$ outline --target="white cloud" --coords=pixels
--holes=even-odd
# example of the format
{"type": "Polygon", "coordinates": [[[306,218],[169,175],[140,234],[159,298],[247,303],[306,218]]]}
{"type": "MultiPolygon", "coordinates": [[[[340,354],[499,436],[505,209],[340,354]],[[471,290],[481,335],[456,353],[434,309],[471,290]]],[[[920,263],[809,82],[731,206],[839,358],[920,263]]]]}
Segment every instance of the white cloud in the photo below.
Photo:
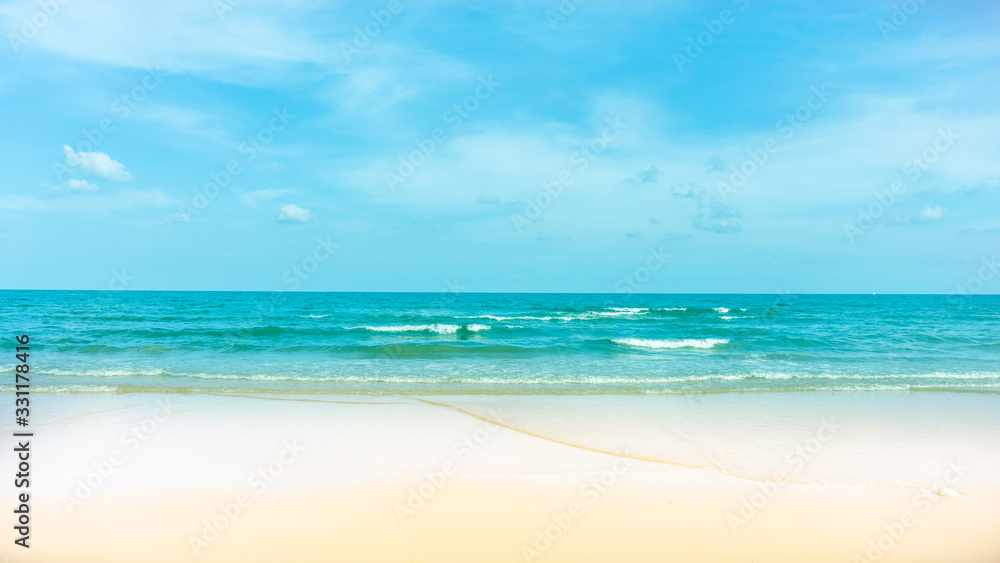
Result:
{"type": "Polygon", "coordinates": [[[931,221],[939,219],[947,212],[946,208],[936,205],[931,206],[927,205],[923,210],[919,218],[924,221],[931,221]]]}
{"type": "Polygon", "coordinates": [[[314,214],[309,210],[293,204],[287,204],[282,206],[281,207],[277,220],[281,222],[297,222],[302,223],[309,222],[315,219],[314,214]]]}
{"type": "Polygon", "coordinates": [[[259,202],[274,199],[293,192],[289,189],[262,189],[245,193],[240,195],[240,203],[246,207],[255,208],[259,208],[259,202]]]}
{"type": "Polygon", "coordinates": [[[65,187],[71,190],[82,192],[93,191],[98,190],[98,186],[85,180],[75,179],[70,179],[65,183],[65,187]]]}
{"type": "Polygon", "coordinates": [[[132,174],[126,170],[123,163],[113,160],[107,153],[97,152],[77,152],[70,146],[64,144],[63,149],[67,165],[74,168],[78,168],[84,172],[103,178],[116,181],[132,180],[132,174]]]}

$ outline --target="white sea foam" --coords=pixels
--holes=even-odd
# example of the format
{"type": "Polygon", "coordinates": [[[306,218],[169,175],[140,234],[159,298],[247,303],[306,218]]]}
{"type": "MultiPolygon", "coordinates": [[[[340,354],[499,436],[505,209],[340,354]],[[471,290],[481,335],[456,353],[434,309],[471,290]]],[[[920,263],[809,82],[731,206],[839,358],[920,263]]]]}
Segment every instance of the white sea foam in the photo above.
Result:
{"type": "MultiPolygon", "coordinates": [[[[744,373],[719,373],[656,377],[609,376],[537,377],[515,377],[440,376],[426,375],[406,377],[367,374],[362,376],[347,375],[301,374],[216,374],[171,372],[161,369],[96,369],[70,370],[57,368],[41,371],[40,375],[71,377],[94,377],[117,378],[160,376],[183,378],[270,381],[281,381],[367,383],[381,382],[400,383],[464,383],[517,384],[610,383],[670,383],[759,380],[801,380],[804,385],[844,387],[845,382],[882,382],[910,380],[898,387],[902,389],[938,384],[934,380],[949,380],[948,387],[967,388],[1000,388],[1000,372],[992,371],[969,372],[891,373],[839,373],[835,372],[817,373],[766,371],[757,370],[744,373]]],[[[725,339],[650,340],[646,339],[615,339],[614,343],[633,346],[665,349],[689,347],[706,348],[729,341],[725,339]]],[[[870,387],[855,387],[862,390],[870,387]]]]}
{"type": "Polygon", "coordinates": [[[56,368],[43,371],[44,374],[59,376],[96,377],[124,377],[147,376],[158,376],[168,374],[164,369],[100,369],[78,370],[69,370],[56,368]]]}
{"type": "MultiPolygon", "coordinates": [[[[94,385],[70,385],[66,386],[50,385],[33,385],[30,392],[37,393],[114,393],[119,389],[114,386],[94,385]]],[[[14,386],[0,385],[0,391],[14,393],[14,386]]]]}
{"type": "Polygon", "coordinates": [[[729,313],[730,309],[729,308],[721,307],[717,307],[713,309],[721,314],[729,313]]]}
{"type": "MultiPolygon", "coordinates": [[[[436,324],[408,325],[376,326],[371,326],[351,327],[355,329],[361,329],[378,332],[432,332],[438,334],[454,334],[463,329],[464,325],[438,323],[436,324]]],[[[476,332],[490,330],[491,326],[480,324],[470,324],[464,326],[465,329],[472,332],[476,332]]]]}
{"type": "Polygon", "coordinates": [[[355,327],[376,332],[431,332],[439,334],[455,334],[461,327],[461,325],[453,324],[424,324],[422,325],[403,325],[381,326],[367,326],[355,327]]]}
{"type": "Polygon", "coordinates": [[[310,314],[306,315],[301,315],[301,318],[324,318],[330,316],[329,314],[325,315],[317,315],[310,314]]]}
{"type": "Polygon", "coordinates": [[[547,321],[556,318],[551,316],[540,317],[534,316],[508,316],[486,315],[482,315],[474,318],[482,318],[499,321],[518,320],[543,320],[547,321]]]}
{"type": "Polygon", "coordinates": [[[708,349],[720,344],[725,344],[730,341],[726,339],[709,338],[705,339],[681,339],[677,340],[655,339],[625,338],[611,339],[616,344],[641,348],[660,349],[695,348],[708,349]]]}
{"type": "Polygon", "coordinates": [[[611,308],[614,310],[606,311],[589,311],[580,314],[576,317],[581,319],[607,317],[619,317],[636,315],[645,311],[647,309],[631,308],[611,308]]]}
{"type": "Polygon", "coordinates": [[[550,321],[554,320],[561,321],[588,320],[597,318],[618,317],[625,317],[638,315],[646,312],[650,309],[644,308],[611,307],[606,311],[588,311],[580,313],[569,313],[558,315],[535,316],[531,315],[505,316],[488,314],[475,317],[499,321],[522,320],[527,320],[550,321]]]}
{"type": "MultiPolygon", "coordinates": [[[[794,388],[849,391],[910,390],[923,388],[918,381],[903,383],[891,382],[905,376],[888,376],[852,374],[817,374],[774,372],[753,372],[736,374],[698,374],[658,377],[618,375],[577,375],[573,376],[527,375],[482,376],[449,374],[399,375],[356,375],[247,373],[243,374],[182,373],[164,374],[183,379],[261,382],[296,382],[305,383],[426,385],[550,386],[554,385],[585,386],[620,385],[646,385],[667,386],[661,389],[644,391],[653,393],[681,392],[691,384],[699,386],[716,382],[745,383],[735,388],[741,391],[764,391],[794,388]],[[752,384],[756,381],[786,380],[780,387],[752,384]]],[[[981,374],[937,374],[941,377],[967,380],[961,384],[950,384],[951,388],[994,389],[1000,388],[1000,373],[981,374]],[[989,383],[982,379],[993,379],[989,383]]],[[[60,386],[48,385],[38,391],[55,392],[115,392],[115,387],[100,385],[92,386],[76,385],[60,386]]],[[[13,391],[13,385],[0,385],[0,392],[13,391]]]]}

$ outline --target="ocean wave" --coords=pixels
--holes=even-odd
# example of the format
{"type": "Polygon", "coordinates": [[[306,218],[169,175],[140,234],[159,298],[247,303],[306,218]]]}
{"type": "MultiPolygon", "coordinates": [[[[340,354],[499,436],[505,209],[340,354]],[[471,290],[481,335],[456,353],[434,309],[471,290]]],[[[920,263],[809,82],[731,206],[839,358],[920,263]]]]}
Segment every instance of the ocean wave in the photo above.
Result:
{"type": "Polygon", "coordinates": [[[75,370],[54,368],[46,370],[38,370],[42,375],[63,376],[88,377],[125,377],[148,376],[160,376],[169,374],[166,370],[160,369],[95,369],[75,370]]]}
{"type": "Polygon", "coordinates": [[[914,384],[937,380],[1000,383],[1000,372],[945,372],[884,374],[866,373],[817,373],[755,370],[741,373],[723,373],[652,376],[606,375],[540,376],[475,376],[441,375],[400,376],[371,374],[361,375],[294,374],[271,374],[261,373],[227,374],[170,372],[162,369],[138,370],[134,369],[78,370],[54,369],[40,373],[46,375],[77,377],[113,377],[160,376],[180,378],[261,381],[285,381],[367,383],[508,383],[567,384],[574,383],[595,384],[618,383],[682,383],[719,381],[788,380],[799,380],[805,383],[825,384],[838,381],[888,381],[909,380],[914,384]]]}
{"type": "Polygon", "coordinates": [[[539,316],[509,316],[487,315],[481,315],[472,318],[480,318],[498,321],[521,320],[537,320],[546,321],[555,319],[564,320],[570,320],[570,319],[561,317],[551,316],[537,317],[539,316]]]}
{"type": "MultiPolygon", "coordinates": [[[[491,385],[460,387],[441,382],[436,386],[420,386],[401,381],[375,381],[383,385],[353,385],[339,389],[326,386],[270,385],[265,389],[267,394],[322,395],[348,394],[369,396],[446,395],[462,394],[467,395],[597,395],[620,394],[667,395],[675,396],[738,393],[841,392],[945,392],[954,391],[980,393],[1000,393],[1000,384],[968,384],[943,387],[932,385],[872,383],[861,385],[813,385],[792,383],[778,386],[746,384],[733,387],[724,386],[714,387],[645,385],[638,381],[619,386],[565,385],[558,381],[552,381],[552,386],[537,385],[527,381],[512,382],[520,385],[501,388],[491,385]]],[[[41,394],[196,393],[200,392],[245,394],[263,390],[260,386],[267,385],[267,381],[258,380],[254,382],[220,382],[209,385],[191,385],[175,388],[127,384],[116,386],[94,386],[80,385],[58,386],[51,385],[33,386],[32,391],[41,394]]],[[[0,392],[13,392],[13,385],[0,384],[0,392]]]]}
{"type": "Polygon", "coordinates": [[[603,318],[633,317],[648,312],[649,308],[610,307],[609,310],[602,311],[596,310],[577,313],[564,313],[540,316],[534,315],[519,315],[509,316],[488,314],[486,315],[480,315],[472,318],[481,318],[499,321],[524,320],[551,321],[562,321],[591,320],[603,318]]]}
{"type": "Polygon", "coordinates": [[[331,316],[329,314],[323,315],[317,315],[309,314],[307,315],[300,315],[301,318],[323,318],[331,316]]]}
{"type": "Polygon", "coordinates": [[[355,330],[361,329],[376,332],[391,332],[395,333],[416,332],[430,332],[438,334],[455,334],[462,330],[472,332],[486,331],[491,329],[489,325],[471,323],[463,325],[455,324],[435,323],[437,324],[407,325],[375,326],[370,326],[350,327],[355,330]]]}
{"type": "MultiPolygon", "coordinates": [[[[988,372],[913,374],[860,374],[834,373],[816,374],[789,372],[758,371],[732,374],[696,374],[658,377],[619,375],[518,375],[508,376],[486,375],[481,376],[448,374],[426,375],[392,375],[376,374],[354,375],[251,373],[235,374],[205,373],[174,373],[156,369],[156,375],[207,380],[226,380],[354,383],[439,384],[445,383],[458,384],[522,385],[526,384],[545,385],[581,384],[590,385],[619,384],[663,384],[762,381],[797,381],[801,384],[827,387],[838,382],[851,382],[855,385],[865,382],[882,383],[910,380],[906,383],[893,383],[899,385],[921,386],[929,384],[935,380],[950,380],[976,386],[994,387],[1000,385],[1000,373],[988,372]]],[[[100,375],[94,369],[76,373],[65,371],[66,375],[87,376],[91,377],[100,375]]],[[[108,370],[103,376],[113,376],[114,370],[108,370]]],[[[88,389],[96,386],[80,386],[88,389]]]]}
{"type": "Polygon", "coordinates": [[[677,340],[659,339],[623,338],[611,339],[613,343],[621,345],[640,348],[655,349],[697,348],[706,349],[715,347],[716,345],[729,343],[728,339],[709,338],[703,339],[681,339],[677,340]]]}
{"type": "MultiPolygon", "coordinates": [[[[33,385],[31,389],[32,393],[114,393],[118,391],[118,388],[114,386],[105,386],[101,385],[97,386],[83,385],[74,384],[62,386],[56,385],[33,385]]],[[[0,385],[0,392],[14,392],[14,385],[0,385]]]]}

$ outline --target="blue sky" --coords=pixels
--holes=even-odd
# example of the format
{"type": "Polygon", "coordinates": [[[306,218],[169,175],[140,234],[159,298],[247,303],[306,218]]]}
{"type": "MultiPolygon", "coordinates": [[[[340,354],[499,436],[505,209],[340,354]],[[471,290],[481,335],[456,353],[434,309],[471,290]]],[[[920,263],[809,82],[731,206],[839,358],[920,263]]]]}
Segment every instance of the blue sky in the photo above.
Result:
{"type": "Polygon", "coordinates": [[[14,1],[0,3],[4,40],[0,78],[0,288],[372,291],[915,292],[998,292],[1000,250],[1000,5],[990,2],[595,2],[349,2],[204,0],[149,2],[14,1]]]}

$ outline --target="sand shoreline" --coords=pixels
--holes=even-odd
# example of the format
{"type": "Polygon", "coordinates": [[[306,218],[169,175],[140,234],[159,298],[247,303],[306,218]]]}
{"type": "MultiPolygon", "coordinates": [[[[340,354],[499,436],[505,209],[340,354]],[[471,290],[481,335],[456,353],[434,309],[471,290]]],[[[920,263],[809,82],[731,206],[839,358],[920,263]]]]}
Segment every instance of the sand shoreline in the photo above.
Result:
{"type": "MultiPolygon", "coordinates": [[[[666,561],[988,561],[1000,558],[1000,544],[993,533],[1000,525],[1000,397],[992,394],[904,393],[779,393],[766,395],[658,396],[407,396],[37,395],[33,460],[31,550],[3,549],[11,561],[64,561],[98,558],[103,561],[666,561]]],[[[4,478],[3,495],[13,499],[13,479],[4,478]]],[[[8,460],[14,443],[6,437],[1,448],[8,460]]]]}

